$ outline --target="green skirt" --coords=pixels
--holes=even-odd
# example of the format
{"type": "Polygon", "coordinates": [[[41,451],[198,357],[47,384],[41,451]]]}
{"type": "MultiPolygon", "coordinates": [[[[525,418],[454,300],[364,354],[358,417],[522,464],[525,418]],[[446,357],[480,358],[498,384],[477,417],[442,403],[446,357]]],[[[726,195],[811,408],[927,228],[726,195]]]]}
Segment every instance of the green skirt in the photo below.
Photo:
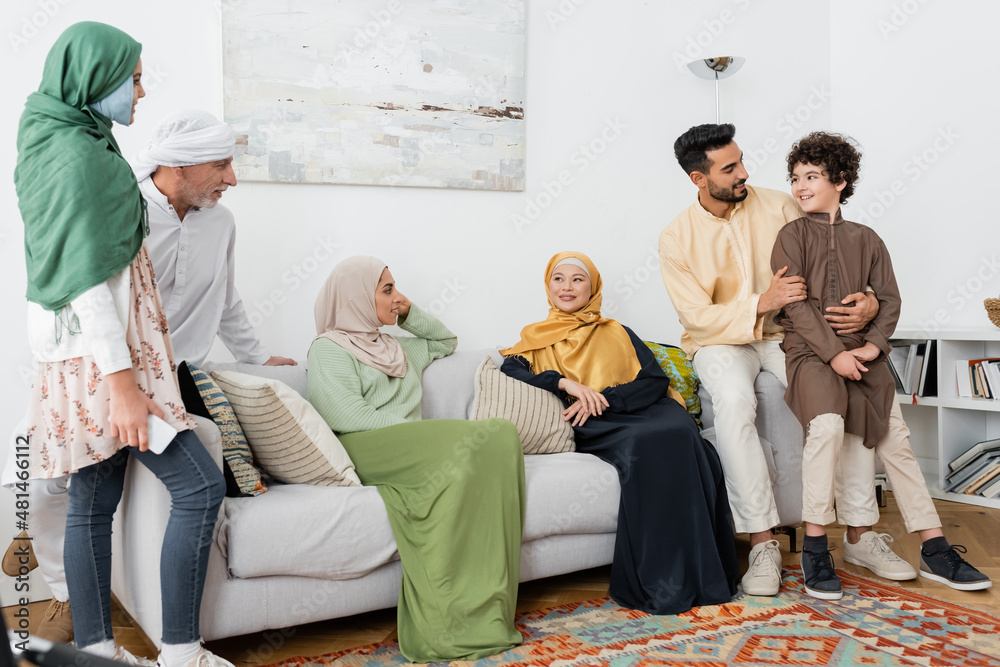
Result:
{"type": "Polygon", "coordinates": [[[352,458],[363,485],[376,485],[387,509],[403,568],[398,607],[398,631],[401,654],[413,662],[471,660],[503,652],[521,643],[521,635],[513,626],[518,587],[521,539],[525,505],[524,460],[518,434],[511,423],[500,418],[481,421],[433,420],[405,423],[381,429],[338,436],[352,458]]]}

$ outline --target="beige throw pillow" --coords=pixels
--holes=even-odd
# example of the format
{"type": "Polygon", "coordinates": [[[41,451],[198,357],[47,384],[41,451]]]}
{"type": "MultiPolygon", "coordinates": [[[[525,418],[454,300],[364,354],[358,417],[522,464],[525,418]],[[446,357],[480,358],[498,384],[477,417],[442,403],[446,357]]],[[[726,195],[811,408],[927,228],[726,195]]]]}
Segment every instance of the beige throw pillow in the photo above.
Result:
{"type": "Polygon", "coordinates": [[[472,419],[504,418],[512,422],[518,431],[525,454],[543,454],[575,451],[572,427],[562,417],[563,406],[561,401],[552,393],[509,377],[500,370],[491,358],[487,357],[477,370],[475,394],[472,413],[472,419]]]}
{"type": "Polygon", "coordinates": [[[306,399],[282,382],[252,375],[226,371],[210,373],[225,395],[235,413],[258,466],[269,475],[282,482],[307,484],[321,486],[362,486],[350,457],[322,417],[306,399]]]}

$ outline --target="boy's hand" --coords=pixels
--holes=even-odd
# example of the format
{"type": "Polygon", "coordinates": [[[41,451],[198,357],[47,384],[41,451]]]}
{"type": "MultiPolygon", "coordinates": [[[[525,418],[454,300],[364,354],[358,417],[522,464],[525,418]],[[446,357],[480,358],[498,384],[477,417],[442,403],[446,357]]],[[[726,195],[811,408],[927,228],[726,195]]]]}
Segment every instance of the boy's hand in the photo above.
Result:
{"type": "Polygon", "coordinates": [[[865,362],[872,361],[878,357],[881,351],[874,343],[868,342],[864,346],[849,351],[855,358],[861,362],[865,362]]]}
{"type": "Polygon", "coordinates": [[[861,379],[861,373],[868,370],[851,352],[846,350],[839,353],[830,361],[830,365],[837,374],[845,378],[857,381],[861,379]]]}
{"type": "Polygon", "coordinates": [[[825,318],[830,322],[830,326],[839,334],[844,335],[857,332],[870,322],[879,313],[879,303],[877,297],[871,292],[864,293],[858,292],[849,295],[842,300],[843,306],[831,306],[826,309],[825,318]],[[854,306],[847,306],[853,302],[854,306]]]}
{"type": "Polygon", "coordinates": [[[807,296],[805,280],[800,276],[794,276],[784,277],[789,267],[785,266],[774,274],[769,287],[767,291],[761,295],[758,301],[757,314],[758,316],[770,311],[778,310],[790,303],[806,300],[807,296]]]}

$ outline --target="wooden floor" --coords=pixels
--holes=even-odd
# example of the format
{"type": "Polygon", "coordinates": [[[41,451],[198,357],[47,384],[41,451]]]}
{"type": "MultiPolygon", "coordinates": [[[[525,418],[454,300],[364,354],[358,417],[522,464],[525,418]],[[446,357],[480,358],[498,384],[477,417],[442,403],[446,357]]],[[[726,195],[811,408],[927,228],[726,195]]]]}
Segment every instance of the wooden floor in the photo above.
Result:
{"type": "MultiPolygon", "coordinates": [[[[297,656],[316,656],[395,638],[395,608],[361,615],[209,642],[208,648],[237,665],[262,665],[297,656]]],[[[947,537],[952,544],[960,544],[969,548],[965,558],[997,582],[990,590],[974,592],[961,592],[922,578],[898,584],[903,587],[1000,616],[1000,511],[944,501],[935,501],[947,537]]],[[[607,596],[609,566],[537,581],[522,583],[518,603],[518,611],[538,609],[607,596]]],[[[893,535],[895,551],[918,569],[919,537],[907,533],[890,492],[877,531],[893,535]]],[[[117,606],[114,616],[114,632],[117,639],[135,654],[155,658],[156,648],[117,606]]],[[[860,575],[874,577],[867,569],[843,563],[840,545],[844,528],[838,527],[830,530],[833,554],[838,567],[860,575]]],[[[779,535],[786,565],[798,563],[799,553],[788,553],[789,537],[779,535]]],[[[744,537],[738,541],[741,563],[744,569],[750,544],[744,537]]],[[[32,604],[31,616],[36,624],[48,602],[32,604]]],[[[9,626],[14,607],[2,610],[9,626]]]]}

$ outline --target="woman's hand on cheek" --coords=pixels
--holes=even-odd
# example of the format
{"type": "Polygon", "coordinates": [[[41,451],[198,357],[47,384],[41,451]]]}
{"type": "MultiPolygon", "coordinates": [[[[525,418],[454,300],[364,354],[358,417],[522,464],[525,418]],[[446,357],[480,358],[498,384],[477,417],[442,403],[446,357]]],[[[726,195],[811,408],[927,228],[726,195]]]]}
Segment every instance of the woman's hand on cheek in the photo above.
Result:
{"type": "Polygon", "coordinates": [[[400,293],[399,296],[401,300],[400,304],[398,308],[398,318],[405,320],[410,310],[411,304],[410,300],[406,297],[400,293]]]}

